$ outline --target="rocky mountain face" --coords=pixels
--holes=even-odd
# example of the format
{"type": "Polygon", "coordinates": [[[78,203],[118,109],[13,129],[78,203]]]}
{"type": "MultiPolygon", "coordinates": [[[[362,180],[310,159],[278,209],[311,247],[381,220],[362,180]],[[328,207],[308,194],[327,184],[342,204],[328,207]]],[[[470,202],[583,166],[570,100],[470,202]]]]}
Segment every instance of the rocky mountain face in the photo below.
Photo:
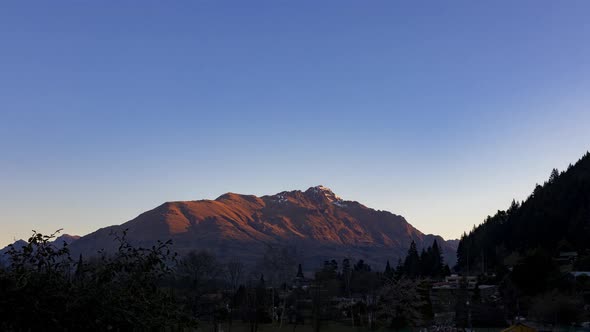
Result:
{"type": "Polygon", "coordinates": [[[403,217],[388,212],[371,209],[355,201],[343,200],[326,187],[316,186],[304,191],[294,190],[263,197],[227,193],[214,200],[168,202],[142,214],[132,220],[121,225],[102,228],[71,243],[70,248],[74,254],[82,253],[89,256],[101,249],[108,251],[116,249],[117,244],[112,233],[122,234],[127,229],[127,239],[133,244],[151,247],[157,240],[173,239],[174,249],[181,255],[193,250],[209,250],[222,259],[238,259],[251,264],[255,263],[268,247],[291,247],[298,255],[297,259],[311,267],[317,266],[327,259],[341,260],[346,257],[365,260],[380,269],[388,259],[394,265],[399,257],[403,259],[412,240],[416,242],[418,249],[432,245],[435,238],[442,249],[445,261],[451,265],[455,263],[456,242],[447,242],[439,236],[424,234],[408,223],[403,217]]]}

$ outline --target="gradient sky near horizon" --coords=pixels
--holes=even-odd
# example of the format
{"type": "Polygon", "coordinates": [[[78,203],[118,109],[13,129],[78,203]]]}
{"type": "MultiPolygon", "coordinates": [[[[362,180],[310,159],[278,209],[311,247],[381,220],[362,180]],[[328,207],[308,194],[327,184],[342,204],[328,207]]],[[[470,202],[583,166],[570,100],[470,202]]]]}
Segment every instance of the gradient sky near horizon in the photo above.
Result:
{"type": "Polygon", "coordinates": [[[26,238],[32,229],[47,232],[63,227],[66,233],[84,235],[101,227],[122,223],[166,201],[214,198],[228,191],[261,195],[324,184],[342,197],[401,215],[421,231],[455,239],[498,209],[505,209],[513,198],[524,200],[537,184],[546,180],[552,168],[566,169],[590,148],[590,1],[288,1],[0,1],[0,247],[18,238],[26,238]]]}

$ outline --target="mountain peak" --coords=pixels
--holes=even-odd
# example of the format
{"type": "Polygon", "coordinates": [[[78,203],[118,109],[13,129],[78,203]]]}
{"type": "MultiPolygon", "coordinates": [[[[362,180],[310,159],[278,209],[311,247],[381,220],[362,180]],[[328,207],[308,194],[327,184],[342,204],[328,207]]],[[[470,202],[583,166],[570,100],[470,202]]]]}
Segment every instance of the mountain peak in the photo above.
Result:
{"type": "Polygon", "coordinates": [[[310,189],[311,189],[327,192],[333,193],[331,189],[322,185],[317,185],[317,186],[309,188],[310,189]]]}
{"type": "Polygon", "coordinates": [[[331,202],[338,201],[342,201],[342,198],[337,195],[329,188],[322,185],[317,185],[319,186],[311,187],[305,191],[306,194],[311,195],[315,197],[322,197],[326,199],[331,202]]]}

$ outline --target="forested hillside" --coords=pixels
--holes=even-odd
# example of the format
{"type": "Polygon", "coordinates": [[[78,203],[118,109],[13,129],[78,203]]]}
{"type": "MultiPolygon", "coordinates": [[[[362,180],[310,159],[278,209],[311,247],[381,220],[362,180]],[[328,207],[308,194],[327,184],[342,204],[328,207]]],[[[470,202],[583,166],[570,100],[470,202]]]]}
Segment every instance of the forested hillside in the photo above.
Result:
{"type": "Polygon", "coordinates": [[[493,216],[489,216],[484,222],[462,237],[457,252],[459,270],[466,272],[499,271],[519,262],[525,257],[535,257],[540,262],[544,260],[550,264],[549,258],[557,256],[560,251],[577,251],[580,256],[576,268],[585,269],[590,267],[583,255],[590,246],[590,154],[586,153],[575,165],[570,165],[566,171],[561,172],[556,169],[552,171],[548,180],[542,185],[537,184],[530,196],[523,202],[514,201],[506,211],[499,211],[493,216]]]}

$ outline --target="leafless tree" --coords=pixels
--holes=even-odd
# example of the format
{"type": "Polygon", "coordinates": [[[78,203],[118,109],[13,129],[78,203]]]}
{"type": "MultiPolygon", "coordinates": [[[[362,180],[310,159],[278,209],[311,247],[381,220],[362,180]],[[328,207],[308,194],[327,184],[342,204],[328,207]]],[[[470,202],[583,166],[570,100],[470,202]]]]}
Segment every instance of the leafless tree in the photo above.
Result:
{"type": "Polygon", "coordinates": [[[286,284],[293,279],[296,273],[296,252],[295,248],[287,246],[282,247],[269,245],[266,250],[259,265],[268,283],[271,287],[271,292],[272,296],[271,303],[271,315],[274,321],[278,320],[282,323],[286,306],[286,296],[283,296],[283,300],[281,304],[282,312],[280,319],[277,314],[275,303],[275,293],[277,289],[286,284]]]}
{"type": "Polygon", "coordinates": [[[234,292],[235,292],[243,281],[245,272],[244,264],[237,260],[234,259],[229,261],[226,265],[225,273],[226,277],[226,280],[234,292]]]}
{"type": "Polygon", "coordinates": [[[237,305],[236,300],[238,289],[242,283],[244,279],[245,270],[243,263],[236,259],[232,259],[226,264],[225,268],[225,272],[226,282],[231,286],[232,291],[231,307],[229,309],[229,330],[231,331],[232,327],[234,311],[237,305]]]}
{"type": "Polygon", "coordinates": [[[404,325],[417,326],[423,322],[423,318],[419,308],[425,304],[418,290],[419,286],[418,281],[411,280],[404,278],[397,280],[393,279],[389,280],[381,290],[379,295],[380,299],[380,304],[379,308],[380,314],[389,319],[392,326],[397,327],[403,327],[404,325]]]}
{"type": "Polygon", "coordinates": [[[214,255],[206,251],[200,251],[196,252],[190,252],[181,260],[178,269],[181,276],[188,277],[194,287],[201,287],[206,283],[212,280],[219,278],[222,271],[218,262],[214,255]]]}

